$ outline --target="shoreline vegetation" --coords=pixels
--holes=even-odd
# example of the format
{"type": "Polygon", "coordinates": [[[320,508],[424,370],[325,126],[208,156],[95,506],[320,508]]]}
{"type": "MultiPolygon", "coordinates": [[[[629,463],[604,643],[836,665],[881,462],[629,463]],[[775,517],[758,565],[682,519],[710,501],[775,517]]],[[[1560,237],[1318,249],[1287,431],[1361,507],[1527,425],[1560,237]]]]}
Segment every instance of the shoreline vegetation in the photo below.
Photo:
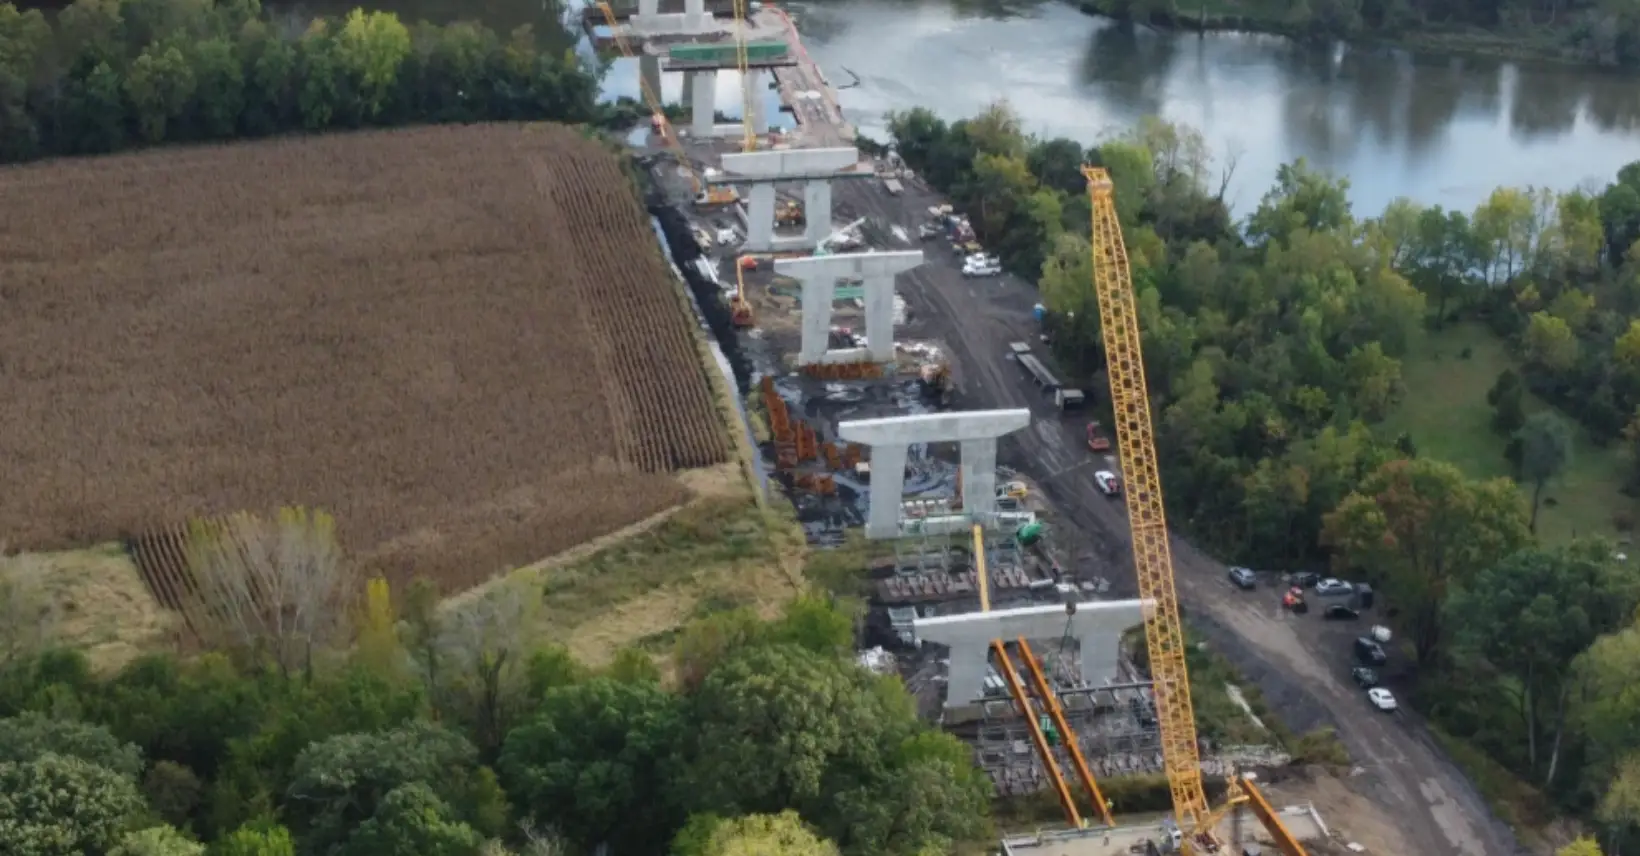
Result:
{"type": "Polygon", "coordinates": [[[1229,0],[1210,0],[1192,5],[1146,3],[1141,0],[1073,0],[1074,5],[1085,13],[1166,30],[1203,33],[1234,32],[1282,36],[1299,41],[1340,40],[1356,45],[1389,47],[1601,69],[1634,71],[1640,68],[1640,10],[1616,9],[1613,3],[1573,3],[1558,23],[1541,24],[1528,12],[1522,23],[1511,25],[1499,20],[1471,20],[1435,12],[1440,3],[1413,2],[1394,5],[1367,3],[1351,9],[1330,1],[1275,5],[1256,0],[1242,5],[1229,0]]]}

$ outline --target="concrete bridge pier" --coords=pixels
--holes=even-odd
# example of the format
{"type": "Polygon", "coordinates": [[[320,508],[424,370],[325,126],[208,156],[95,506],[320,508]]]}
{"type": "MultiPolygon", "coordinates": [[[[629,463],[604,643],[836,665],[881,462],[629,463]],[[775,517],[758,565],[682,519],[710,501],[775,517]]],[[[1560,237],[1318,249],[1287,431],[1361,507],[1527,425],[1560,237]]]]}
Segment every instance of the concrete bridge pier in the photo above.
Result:
{"type": "MultiPolygon", "coordinates": [[[[748,211],[748,237],[743,249],[752,252],[770,252],[813,249],[830,234],[832,221],[830,182],[832,176],[847,177],[845,172],[859,163],[859,150],[850,147],[748,152],[727,154],[722,157],[723,170],[734,178],[716,183],[751,184],[748,211]],[[802,182],[805,186],[805,235],[794,239],[781,239],[774,236],[774,193],[771,185],[782,182],[802,182]],[[759,189],[765,185],[771,186],[766,192],[759,189]]],[[[695,120],[700,121],[700,84],[696,81],[695,120]]]]}
{"type": "Polygon", "coordinates": [[[994,524],[996,511],[995,486],[995,451],[998,438],[1029,425],[1030,411],[1024,409],[931,414],[840,422],[838,435],[845,440],[871,446],[872,469],[866,535],[873,539],[895,539],[903,536],[904,469],[907,446],[916,443],[956,441],[960,444],[963,481],[963,516],[989,528],[994,524]]]}
{"type": "MultiPolygon", "coordinates": [[[[775,272],[802,282],[800,366],[831,363],[892,362],[895,357],[893,332],[894,276],[924,263],[922,251],[879,252],[775,260],[775,272]],[[836,285],[841,280],[860,280],[865,307],[867,348],[832,350],[828,348],[836,285]]],[[[806,210],[828,210],[824,208],[810,208],[806,210]]]]}
{"type": "Polygon", "coordinates": [[[1145,600],[1077,602],[1073,614],[1060,604],[913,619],[916,638],[951,648],[946,707],[959,707],[971,704],[984,697],[984,684],[989,668],[989,644],[996,639],[1058,640],[1069,634],[1079,641],[1080,676],[1085,685],[1100,686],[1118,676],[1120,638],[1125,631],[1143,622],[1145,600]]]}

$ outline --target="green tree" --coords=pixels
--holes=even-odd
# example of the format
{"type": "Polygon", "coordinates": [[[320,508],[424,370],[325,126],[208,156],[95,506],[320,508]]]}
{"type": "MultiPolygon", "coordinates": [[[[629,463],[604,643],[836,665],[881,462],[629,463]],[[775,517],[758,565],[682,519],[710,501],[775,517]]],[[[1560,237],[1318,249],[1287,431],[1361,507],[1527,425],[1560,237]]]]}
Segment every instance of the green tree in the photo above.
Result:
{"type": "Polygon", "coordinates": [[[205,40],[193,46],[191,58],[196,82],[195,97],[201,130],[207,137],[225,139],[233,136],[238,129],[240,118],[246,107],[246,86],[245,71],[235,43],[225,38],[218,37],[205,40]]]}
{"type": "Polygon", "coordinates": [[[399,786],[416,783],[447,789],[466,784],[468,772],[476,765],[477,753],[472,744],[454,732],[431,723],[418,721],[396,729],[368,734],[347,734],[322,740],[305,748],[295,762],[286,805],[307,847],[323,850],[346,840],[347,834],[376,811],[378,800],[399,786]]]}
{"type": "Polygon", "coordinates": [[[194,95],[196,84],[193,68],[176,46],[151,45],[135,59],[126,73],[125,90],[135,112],[139,129],[147,143],[158,143],[165,139],[169,122],[183,115],[194,95]]]}
{"type": "Polygon", "coordinates": [[[1248,222],[1248,235],[1256,240],[1286,241],[1295,230],[1318,231],[1335,231],[1343,228],[1352,219],[1348,196],[1349,181],[1312,170],[1306,159],[1301,158],[1292,163],[1283,165],[1278,169],[1275,188],[1268,192],[1248,222]]]}
{"type": "Polygon", "coordinates": [[[1529,528],[1534,534],[1545,484],[1563,472],[1572,458],[1572,436],[1570,427],[1559,415],[1551,411],[1540,411],[1527,418],[1518,435],[1521,445],[1520,471],[1523,479],[1532,485],[1529,528]]]}
{"type": "Polygon", "coordinates": [[[1579,342],[1565,321],[1546,312],[1531,313],[1523,342],[1526,359],[1536,366],[1555,372],[1562,372],[1570,369],[1577,359],[1579,351],[1579,342]]]}
{"type": "Polygon", "coordinates": [[[449,806],[426,784],[411,783],[395,788],[387,794],[372,816],[361,824],[341,851],[342,856],[477,856],[484,840],[472,827],[455,818],[449,806]]]}
{"type": "Polygon", "coordinates": [[[1581,541],[1565,547],[1524,549],[1483,571],[1452,594],[1445,608],[1458,640],[1483,655],[1494,668],[1513,679],[1504,686],[1516,695],[1526,741],[1528,769],[1542,771],[1545,784],[1552,784],[1558,771],[1572,682],[1572,663],[1599,637],[1625,626],[1640,600],[1640,576],[1613,558],[1611,545],[1598,541],[1581,541]],[[1540,756],[1540,736],[1552,741],[1546,763],[1540,756]]]}
{"type": "Polygon", "coordinates": [[[662,847],[681,817],[674,812],[667,788],[675,773],[675,757],[685,729],[679,700],[652,682],[620,682],[603,677],[547,691],[533,720],[509,732],[498,763],[509,794],[521,804],[532,807],[540,821],[554,825],[578,843],[590,847],[608,841],[619,850],[641,851],[662,847]]]}
{"type": "Polygon", "coordinates": [[[295,856],[296,852],[293,837],[285,827],[269,823],[259,823],[238,828],[218,839],[209,849],[209,856],[295,856]]]}
{"type": "Polygon", "coordinates": [[[688,853],[675,851],[676,856],[840,856],[835,844],[816,835],[793,810],[777,814],[752,815],[714,822],[698,849],[691,846],[688,853]]]}
{"type": "Polygon", "coordinates": [[[75,856],[105,852],[114,847],[142,808],[141,798],[131,777],[76,758],[47,754],[26,762],[10,761],[0,762],[0,841],[6,842],[8,853],[18,856],[75,856]]]}
{"type": "Polygon", "coordinates": [[[157,826],[125,834],[108,856],[202,856],[206,849],[204,845],[190,839],[171,826],[157,826]]]}
{"type": "Polygon", "coordinates": [[[1492,429],[1507,436],[1515,436],[1524,424],[1526,419],[1524,405],[1525,388],[1518,374],[1507,369],[1500,373],[1493,386],[1488,393],[1487,399],[1494,409],[1491,421],[1492,429]]]}
{"type": "Polygon", "coordinates": [[[349,13],[335,40],[336,61],[343,73],[350,75],[361,115],[367,119],[378,117],[397,84],[400,69],[411,51],[411,39],[409,31],[394,14],[386,12],[365,12],[359,8],[349,13]]]}
{"type": "Polygon", "coordinates": [[[1555,856],[1603,856],[1602,850],[1597,842],[1593,838],[1581,837],[1571,843],[1557,850],[1555,856]]]}
{"type": "Polygon", "coordinates": [[[1324,542],[1335,551],[1335,561],[1341,568],[1360,572],[1383,585],[1386,595],[1404,617],[1420,665],[1430,665],[1443,642],[1443,606],[1449,587],[1461,586],[1483,570],[1528,543],[1530,537],[1515,487],[1505,479],[1471,483],[1451,464],[1425,459],[1391,461],[1376,470],[1325,519],[1324,542]]]}
{"type": "Polygon", "coordinates": [[[55,718],[29,711],[17,717],[0,719],[0,762],[31,762],[48,753],[80,759],[136,780],[144,765],[141,754],[136,746],[119,741],[106,728],[79,721],[55,718]]]}

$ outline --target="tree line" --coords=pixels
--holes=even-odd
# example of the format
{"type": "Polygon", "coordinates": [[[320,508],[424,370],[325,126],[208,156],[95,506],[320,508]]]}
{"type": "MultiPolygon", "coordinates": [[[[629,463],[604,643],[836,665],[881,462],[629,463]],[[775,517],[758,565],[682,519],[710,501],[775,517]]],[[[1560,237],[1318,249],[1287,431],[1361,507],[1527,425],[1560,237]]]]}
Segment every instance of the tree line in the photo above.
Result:
{"type": "Polygon", "coordinates": [[[1175,0],[1081,0],[1090,10],[1124,19],[1216,28],[1262,30],[1312,38],[1404,37],[1446,32],[1469,34],[1480,31],[1540,53],[1554,54],[1602,66],[1640,67],[1640,5],[1632,0],[1316,0],[1240,7],[1234,4],[1179,2],[1175,0]]]}
{"type": "Polygon", "coordinates": [[[560,646],[543,644],[529,608],[541,595],[509,584],[459,611],[440,607],[433,586],[419,581],[394,605],[384,582],[375,581],[344,638],[353,643],[282,662],[276,632],[191,659],[167,653],[141,656],[110,676],[97,676],[81,652],[8,645],[0,665],[0,834],[9,855],[50,856],[107,853],[122,856],[499,856],[592,852],[728,856],[749,853],[825,856],[937,853],[988,830],[989,784],[962,743],[923,724],[898,680],[868,672],[852,658],[853,616],[825,599],[801,598],[770,622],[743,610],[711,614],[682,629],[675,642],[675,674],[666,680],[651,654],[629,648],[591,669],[560,646]]]}
{"type": "Polygon", "coordinates": [[[609,119],[611,110],[630,120],[630,107],[599,107],[597,70],[585,66],[569,49],[555,49],[525,25],[503,36],[475,23],[406,26],[390,13],[354,11],[344,19],[317,18],[303,27],[265,16],[257,0],[76,0],[49,22],[39,10],[20,11],[11,3],[0,3],[0,163],[52,156],[103,153],[170,142],[214,141],[294,132],[442,122],[549,120],[578,123],[609,119]]]}
{"type": "Polygon", "coordinates": [[[1533,531],[1543,483],[1566,467],[1572,416],[1602,437],[1640,443],[1628,358],[1640,367],[1640,306],[1630,297],[1640,278],[1640,163],[1599,192],[1501,189],[1470,213],[1396,200],[1377,218],[1357,218],[1348,201],[1348,182],[1314,170],[1302,160],[1281,167],[1271,190],[1241,223],[1233,222],[1222,197],[1229,172],[1212,172],[1205,142],[1194,130],[1153,119],[1090,148],[1068,139],[1032,139],[1004,104],[970,119],[947,124],[923,109],[889,116],[894,145],[907,162],[969,215],[982,240],[1010,269],[1038,283],[1056,356],[1076,376],[1098,380],[1104,367],[1082,163],[1110,169],[1132,268],[1163,476],[1174,524],[1227,559],[1274,569],[1326,568],[1380,588],[1412,663],[1413,699],[1436,723],[1506,766],[1539,803],[1593,818],[1614,844],[1640,845],[1640,703],[1622,688],[1640,676],[1640,573],[1607,541],[1591,537],[1560,545],[1539,544],[1533,531]],[[1384,431],[1382,423],[1407,393],[1400,362],[1419,339],[1479,318],[1510,338],[1523,364],[1492,391],[1517,479],[1476,480],[1419,452],[1411,437],[1384,431]],[[1525,392],[1537,391],[1561,408],[1525,413],[1525,392]]]}

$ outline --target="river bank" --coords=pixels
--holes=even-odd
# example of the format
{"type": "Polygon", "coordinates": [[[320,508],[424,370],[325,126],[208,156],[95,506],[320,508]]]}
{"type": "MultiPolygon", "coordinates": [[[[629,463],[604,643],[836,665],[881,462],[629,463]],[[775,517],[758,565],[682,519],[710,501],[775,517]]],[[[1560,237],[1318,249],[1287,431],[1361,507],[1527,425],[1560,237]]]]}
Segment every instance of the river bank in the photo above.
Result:
{"type": "Polygon", "coordinates": [[[1613,69],[1614,63],[1601,63],[1598,57],[1570,48],[1570,30],[1533,29],[1518,33],[1499,33],[1476,27],[1449,28],[1422,26],[1394,32],[1366,29],[1346,33],[1291,20],[1286,7],[1265,9],[1254,4],[1233,12],[1223,0],[1199,4],[1197,11],[1153,10],[1136,16],[1129,0],[1073,0],[1073,4],[1084,13],[1169,30],[1204,33],[1251,33],[1281,36],[1299,41],[1340,40],[1363,46],[1377,46],[1506,60],[1526,61],[1607,70],[1613,69]]]}

